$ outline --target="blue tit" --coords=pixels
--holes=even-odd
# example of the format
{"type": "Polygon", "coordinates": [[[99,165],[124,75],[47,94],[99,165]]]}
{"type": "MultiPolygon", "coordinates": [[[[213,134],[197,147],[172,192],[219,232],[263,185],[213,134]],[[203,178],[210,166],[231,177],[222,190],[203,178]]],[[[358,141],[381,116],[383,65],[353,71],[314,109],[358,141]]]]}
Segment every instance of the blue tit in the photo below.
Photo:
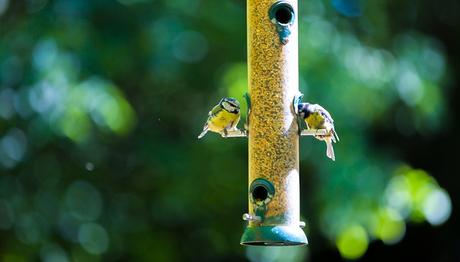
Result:
{"type": "Polygon", "coordinates": [[[299,103],[298,107],[298,111],[301,118],[304,119],[308,129],[325,129],[327,133],[326,135],[318,135],[314,137],[326,142],[327,148],[326,155],[335,162],[335,157],[332,143],[339,141],[339,138],[335,130],[334,126],[334,122],[329,112],[321,106],[317,104],[303,103],[299,103]]]}
{"type": "Polygon", "coordinates": [[[227,137],[227,132],[230,130],[235,130],[238,123],[240,119],[240,104],[236,99],[232,98],[224,98],[208,113],[208,118],[203,128],[202,133],[198,137],[199,140],[201,138],[209,131],[215,132],[227,137]]]}

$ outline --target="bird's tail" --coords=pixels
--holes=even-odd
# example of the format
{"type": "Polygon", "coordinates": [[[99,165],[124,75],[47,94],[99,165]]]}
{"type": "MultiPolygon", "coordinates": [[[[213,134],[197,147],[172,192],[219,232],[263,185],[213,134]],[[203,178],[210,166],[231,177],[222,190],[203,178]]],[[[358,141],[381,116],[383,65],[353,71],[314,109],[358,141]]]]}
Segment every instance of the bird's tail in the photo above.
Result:
{"type": "Polygon", "coordinates": [[[326,138],[325,140],[327,147],[327,152],[326,150],[327,157],[328,157],[334,161],[335,161],[335,156],[333,147],[332,140],[330,137],[326,138]]]}
{"type": "Polygon", "coordinates": [[[209,126],[205,125],[202,132],[198,137],[198,139],[201,139],[208,131],[208,127],[209,126]]]}

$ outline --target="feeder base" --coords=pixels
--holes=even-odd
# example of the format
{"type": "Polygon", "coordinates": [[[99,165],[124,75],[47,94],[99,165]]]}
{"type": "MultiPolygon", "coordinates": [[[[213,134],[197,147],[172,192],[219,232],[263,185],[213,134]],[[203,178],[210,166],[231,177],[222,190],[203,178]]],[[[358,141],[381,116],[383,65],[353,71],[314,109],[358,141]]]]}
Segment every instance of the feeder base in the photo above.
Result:
{"type": "Polygon", "coordinates": [[[298,226],[283,226],[248,226],[245,230],[239,243],[243,245],[262,246],[285,246],[304,245],[308,244],[307,238],[303,230],[298,226]]]}

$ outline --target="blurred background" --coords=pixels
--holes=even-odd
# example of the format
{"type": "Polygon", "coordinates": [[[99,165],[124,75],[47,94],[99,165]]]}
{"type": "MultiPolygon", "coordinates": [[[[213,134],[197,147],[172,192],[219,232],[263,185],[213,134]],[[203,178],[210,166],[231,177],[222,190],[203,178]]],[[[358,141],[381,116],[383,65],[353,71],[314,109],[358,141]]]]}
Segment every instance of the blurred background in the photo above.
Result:
{"type": "Polygon", "coordinates": [[[310,138],[301,138],[301,210],[310,244],[306,247],[271,248],[239,246],[239,239],[245,226],[240,216],[247,210],[247,142],[243,139],[224,139],[210,133],[201,141],[196,140],[209,111],[223,96],[232,96],[242,101],[247,88],[245,0],[26,0],[22,1],[0,0],[0,261],[249,261],[460,261],[459,191],[460,179],[455,165],[459,158],[459,120],[460,2],[455,0],[417,1],[299,0],[300,87],[307,101],[324,105],[333,115],[341,141],[335,146],[337,161],[333,163],[324,155],[325,145],[310,138]]]}

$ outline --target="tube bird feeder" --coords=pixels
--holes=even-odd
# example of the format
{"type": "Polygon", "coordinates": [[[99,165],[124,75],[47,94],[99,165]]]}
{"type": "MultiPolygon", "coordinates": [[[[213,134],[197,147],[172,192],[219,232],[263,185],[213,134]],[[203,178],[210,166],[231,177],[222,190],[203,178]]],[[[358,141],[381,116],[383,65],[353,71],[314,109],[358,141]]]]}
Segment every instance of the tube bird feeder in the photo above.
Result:
{"type": "Polygon", "coordinates": [[[307,239],[301,227],[305,225],[300,220],[299,150],[299,128],[293,102],[299,93],[298,80],[298,49],[297,0],[285,0],[281,1],[267,0],[247,0],[248,71],[249,89],[251,107],[248,119],[249,159],[249,186],[248,190],[249,204],[249,212],[242,217],[249,222],[241,238],[241,245],[264,245],[268,246],[301,245],[307,244],[307,239]]]}

